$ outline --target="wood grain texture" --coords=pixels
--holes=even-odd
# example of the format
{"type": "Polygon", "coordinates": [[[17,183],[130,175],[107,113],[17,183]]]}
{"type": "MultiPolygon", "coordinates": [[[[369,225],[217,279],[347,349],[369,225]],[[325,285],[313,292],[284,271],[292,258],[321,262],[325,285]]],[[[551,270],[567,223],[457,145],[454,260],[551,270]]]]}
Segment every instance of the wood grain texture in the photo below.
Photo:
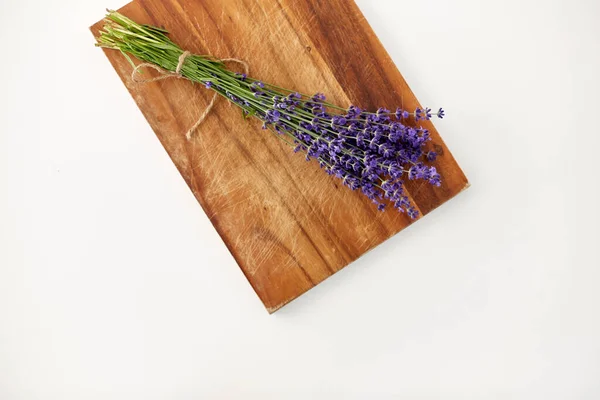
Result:
{"type": "MultiPolygon", "coordinates": [[[[273,312],[308,290],[409,225],[411,219],[391,209],[383,214],[363,196],[346,188],[318,168],[317,162],[309,162],[261,128],[257,120],[244,120],[238,110],[221,101],[190,142],[183,136],[209,102],[210,92],[185,80],[172,79],[138,85],[130,80],[131,67],[119,52],[107,50],[107,56],[240,267],[269,312],[273,312]]],[[[402,106],[413,110],[419,103],[353,1],[348,0],[136,0],[119,11],[138,22],[162,26],[170,31],[171,38],[183,48],[199,54],[211,54],[220,58],[234,57],[245,60],[251,65],[251,76],[305,93],[325,92],[332,102],[345,106],[353,103],[367,109],[402,106]]],[[[408,182],[407,189],[415,206],[425,215],[467,187],[467,180],[433,125],[425,122],[433,137],[432,144],[441,155],[435,165],[442,176],[442,187],[434,188],[427,184],[408,182]]],[[[101,26],[100,22],[90,28],[95,35],[101,26]]]]}

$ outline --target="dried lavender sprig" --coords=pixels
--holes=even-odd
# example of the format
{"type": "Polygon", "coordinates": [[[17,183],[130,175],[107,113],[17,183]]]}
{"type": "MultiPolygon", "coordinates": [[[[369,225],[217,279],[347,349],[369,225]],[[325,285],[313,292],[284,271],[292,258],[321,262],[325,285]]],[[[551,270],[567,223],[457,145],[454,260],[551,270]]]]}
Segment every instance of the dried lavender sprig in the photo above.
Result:
{"type": "MultiPolygon", "coordinates": [[[[418,218],[418,212],[411,204],[403,187],[403,178],[424,180],[435,186],[441,186],[441,178],[435,167],[425,165],[424,161],[433,162],[438,155],[433,151],[425,152],[425,144],[431,139],[426,129],[409,126],[406,121],[412,119],[419,121],[445,117],[442,108],[435,114],[428,108],[411,111],[399,109],[392,111],[382,108],[374,112],[367,112],[353,105],[346,109],[327,102],[323,93],[311,96],[262,82],[242,74],[228,70],[220,60],[206,55],[187,55],[179,71],[183,77],[200,84],[224,97],[241,108],[246,117],[255,117],[263,122],[263,129],[268,129],[298,152],[305,152],[307,160],[315,159],[326,172],[341,179],[344,185],[354,190],[360,190],[382,210],[387,206],[383,199],[389,200],[400,212],[406,212],[412,218],[418,218]]],[[[183,50],[169,39],[164,29],[139,24],[116,12],[108,11],[106,23],[97,40],[97,46],[121,51],[132,64],[130,55],[171,72],[176,70],[183,50]]]]}

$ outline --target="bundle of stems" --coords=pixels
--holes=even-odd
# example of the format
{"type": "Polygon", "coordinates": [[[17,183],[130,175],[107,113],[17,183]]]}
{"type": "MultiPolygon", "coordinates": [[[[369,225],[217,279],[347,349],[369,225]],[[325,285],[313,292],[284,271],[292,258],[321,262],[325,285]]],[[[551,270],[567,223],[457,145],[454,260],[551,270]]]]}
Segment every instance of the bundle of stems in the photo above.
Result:
{"type": "MultiPolygon", "coordinates": [[[[115,11],[109,11],[105,19],[105,24],[97,39],[97,46],[121,51],[135,68],[131,56],[150,64],[199,84],[225,98],[240,108],[245,116],[259,119],[264,129],[272,132],[296,151],[305,153],[307,161],[315,159],[326,172],[342,180],[343,184],[354,190],[359,190],[377,205],[379,210],[383,210],[389,201],[398,211],[405,212],[413,219],[418,217],[418,211],[411,205],[403,186],[403,179],[419,179],[440,187],[441,178],[435,167],[426,165],[425,161],[433,162],[437,155],[432,151],[425,151],[426,144],[431,138],[426,128],[409,126],[409,120],[419,121],[432,119],[431,109],[402,110],[398,108],[394,113],[382,107],[375,112],[367,112],[354,105],[344,108],[328,102],[323,94],[308,95],[266,83],[227,69],[224,62],[209,55],[185,54],[182,61],[183,50],[169,39],[167,31],[157,27],[139,24],[115,11]]],[[[434,116],[444,118],[444,111],[440,109],[434,116]]]]}

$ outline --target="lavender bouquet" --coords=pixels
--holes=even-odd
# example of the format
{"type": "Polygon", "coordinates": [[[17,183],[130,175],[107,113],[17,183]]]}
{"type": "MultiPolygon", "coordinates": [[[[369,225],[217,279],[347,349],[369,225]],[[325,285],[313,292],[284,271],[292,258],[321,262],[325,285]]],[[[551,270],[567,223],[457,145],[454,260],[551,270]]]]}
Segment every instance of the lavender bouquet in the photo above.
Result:
{"type": "MultiPolygon", "coordinates": [[[[432,111],[428,108],[408,111],[399,108],[394,112],[381,107],[375,112],[367,112],[353,105],[346,109],[327,102],[325,96],[319,93],[312,96],[285,89],[227,69],[222,61],[209,56],[186,53],[168,38],[168,32],[161,28],[139,24],[116,12],[109,11],[105,20],[105,25],[97,40],[97,46],[121,51],[133,65],[130,55],[159,68],[168,75],[182,77],[206,87],[239,107],[246,118],[253,117],[262,121],[262,128],[271,132],[298,152],[304,153],[307,161],[314,159],[329,174],[341,179],[344,185],[353,190],[359,190],[377,205],[378,210],[384,210],[389,201],[399,212],[405,212],[413,219],[418,218],[418,211],[411,205],[403,186],[403,180],[423,180],[434,186],[440,186],[441,178],[435,167],[426,165],[425,161],[433,162],[437,156],[436,152],[424,150],[426,143],[431,140],[428,129],[412,127],[407,122],[413,118],[416,122],[432,119],[432,111]]],[[[444,111],[440,108],[435,117],[444,118],[444,111]]]]}

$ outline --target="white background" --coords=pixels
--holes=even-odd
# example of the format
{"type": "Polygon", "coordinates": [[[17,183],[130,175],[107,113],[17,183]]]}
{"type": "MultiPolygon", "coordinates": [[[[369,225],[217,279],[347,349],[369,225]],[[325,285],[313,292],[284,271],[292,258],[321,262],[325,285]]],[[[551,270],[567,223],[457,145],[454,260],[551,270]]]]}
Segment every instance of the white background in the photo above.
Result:
{"type": "Polygon", "coordinates": [[[600,4],[597,0],[419,1],[358,1],[362,10],[422,103],[447,108],[448,118],[436,124],[473,185],[469,190],[274,315],[268,315],[101,51],[95,48],[87,26],[102,17],[106,6],[118,8],[122,1],[2,1],[0,8],[1,63],[0,79],[0,399],[424,399],[600,399],[600,306],[599,205],[600,4]]]}

